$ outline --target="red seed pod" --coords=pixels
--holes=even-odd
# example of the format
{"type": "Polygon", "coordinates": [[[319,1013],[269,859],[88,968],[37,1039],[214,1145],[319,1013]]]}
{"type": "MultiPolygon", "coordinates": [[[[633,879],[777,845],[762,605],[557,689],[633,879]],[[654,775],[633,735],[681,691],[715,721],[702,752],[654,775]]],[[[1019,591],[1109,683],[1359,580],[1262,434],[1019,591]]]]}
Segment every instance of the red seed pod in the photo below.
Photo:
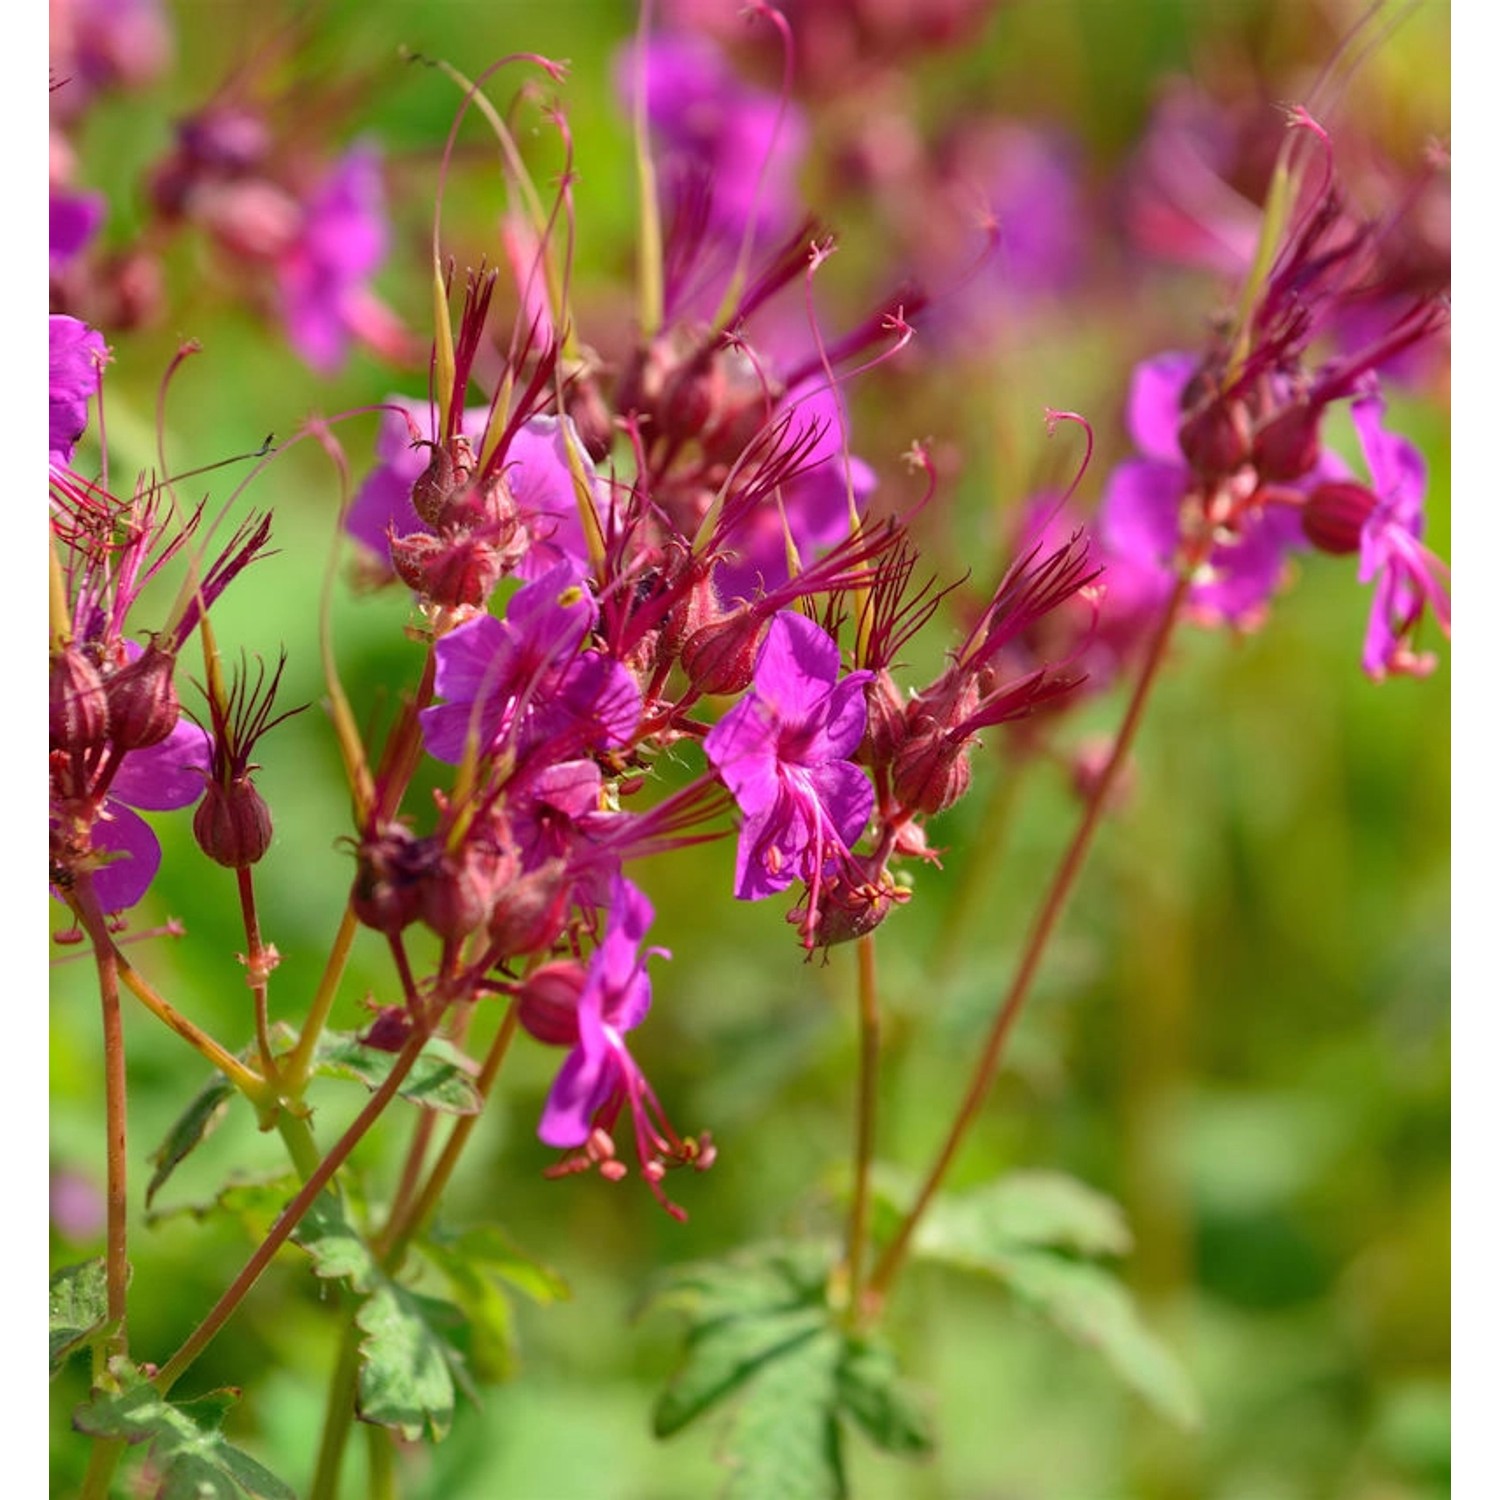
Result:
{"type": "Polygon", "coordinates": [[[475,537],[442,538],[426,533],[416,533],[390,539],[392,568],[407,585],[428,600],[445,607],[482,607],[503,575],[508,560],[512,560],[512,550],[475,537]]]}
{"type": "Polygon", "coordinates": [[[485,842],[470,839],[454,854],[442,849],[421,880],[419,914],[422,921],[442,938],[457,941],[487,923],[498,888],[514,867],[514,856],[485,842]]]}
{"type": "Polygon", "coordinates": [[[545,951],[556,941],[566,927],[574,885],[563,859],[554,857],[536,870],[506,884],[498,892],[489,920],[488,931],[501,959],[545,951]]]}
{"type": "Polygon", "coordinates": [[[681,664],[693,685],[700,692],[714,695],[739,693],[750,684],[759,653],[770,627],[770,620],[742,607],[692,632],[683,643],[680,655],[681,664]]]}
{"type": "Polygon", "coordinates": [[[909,739],[898,751],[893,768],[893,790],[904,807],[911,811],[931,815],[945,810],[968,791],[971,778],[969,755],[970,738],[954,740],[937,727],[909,739]]]}
{"type": "Polygon", "coordinates": [[[201,849],[220,865],[237,870],[258,863],[270,846],[273,828],[270,810],[248,777],[237,777],[226,787],[211,779],[195,811],[192,825],[194,836],[201,849]]]}
{"type": "Polygon", "coordinates": [[[1376,507],[1377,499],[1367,487],[1351,481],[1330,481],[1319,485],[1312,491],[1301,511],[1303,531],[1311,543],[1320,550],[1337,555],[1349,554],[1359,550],[1363,526],[1376,507]]]}
{"type": "Polygon", "coordinates": [[[857,762],[872,768],[888,766],[895,758],[908,735],[907,704],[889,671],[882,668],[865,686],[867,714],[865,735],[854,757],[857,762]]]}
{"type": "Polygon", "coordinates": [[[363,1045],[390,1053],[396,1053],[402,1050],[410,1036],[412,1027],[412,1016],[405,1006],[388,1006],[381,1008],[366,1031],[359,1039],[363,1045]]]}
{"type": "Polygon", "coordinates": [[[167,738],[175,727],[180,716],[180,705],[173,681],[175,657],[157,646],[154,640],[140,656],[105,681],[111,741],[121,750],[131,750],[153,745],[167,738]]]}
{"type": "Polygon", "coordinates": [[[1251,448],[1249,422],[1244,406],[1241,402],[1214,399],[1185,417],[1178,430],[1178,442],[1188,463],[1198,475],[1213,479],[1231,474],[1249,459],[1251,448]]]}
{"type": "Polygon", "coordinates": [[[446,444],[433,444],[428,466],[413,484],[411,494],[412,504],[418,515],[429,524],[436,527],[447,505],[468,481],[474,466],[474,454],[467,438],[458,434],[446,444]]]}
{"type": "Polygon", "coordinates": [[[517,1015],[521,1025],[531,1036],[547,1045],[572,1046],[578,1042],[577,1002],[586,982],[586,969],[576,961],[566,960],[543,965],[530,974],[517,992],[517,1015]]]}
{"type": "Polygon", "coordinates": [[[51,659],[49,687],[49,749],[65,751],[74,756],[84,756],[101,749],[108,739],[109,719],[108,702],[102,677],[84,653],[69,645],[51,659]]]}
{"type": "Polygon", "coordinates": [[[385,934],[395,935],[418,919],[420,883],[433,854],[430,842],[420,840],[400,823],[391,825],[374,838],[363,841],[358,850],[358,866],[351,894],[351,906],[359,922],[385,934]]]}
{"type": "Polygon", "coordinates": [[[602,463],[612,450],[615,435],[613,415],[601,392],[597,381],[592,374],[586,374],[568,385],[565,395],[565,409],[572,422],[584,450],[595,463],[602,463]]]}
{"type": "Polygon", "coordinates": [[[1321,451],[1320,429],[1322,410],[1303,400],[1281,410],[1264,423],[1255,434],[1252,459],[1262,481],[1289,482],[1308,474],[1317,464],[1321,451]]]}

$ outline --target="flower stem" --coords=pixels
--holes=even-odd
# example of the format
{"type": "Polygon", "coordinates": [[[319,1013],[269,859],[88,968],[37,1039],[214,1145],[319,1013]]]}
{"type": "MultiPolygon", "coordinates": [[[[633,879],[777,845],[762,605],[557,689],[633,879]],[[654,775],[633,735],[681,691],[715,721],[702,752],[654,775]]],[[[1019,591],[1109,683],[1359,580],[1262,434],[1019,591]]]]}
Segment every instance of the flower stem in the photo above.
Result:
{"type": "Polygon", "coordinates": [[[264,946],[260,934],[252,871],[246,867],[236,870],[238,888],[247,943],[246,961],[248,982],[252,988],[256,1042],[262,1069],[274,1088],[278,1080],[278,1070],[270,1040],[268,1014],[268,976],[276,961],[275,953],[264,946]]]}
{"type": "Polygon", "coordinates": [[[880,1047],[880,1018],[876,972],[875,933],[867,933],[858,940],[859,1072],[857,1090],[852,1193],[848,1224],[845,1263],[848,1305],[852,1316],[859,1309],[864,1255],[868,1237],[870,1168],[874,1147],[880,1047]]]}
{"type": "Polygon", "coordinates": [[[360,1332],[354,1319],[354,1312],[351,1308],[342,1330],[338,1352],[329,1387],[316,1469],[308,1500],[336,1500],[343,1453],[354,1418],[354,1408],[358,1371],[358,1351],[360,1332]]]}
{"type": "Polygon", "coordinates": [[[948,1134],[916,1198],[873,1271],[865,1291],[861,1315],[865,1321],[877,1321],[895,1279],[904,1264],[914,1232],[946,1176],[991,1087],[1003,1050],[1027,997],[1050,938],[1080,872],[1118,774],[1128,754],[1173,633],[1190,583],[1189,572],[1183,569],[1153,637],[1108,760],[1085,806],[1078,826],[1045,893],[1011,983],[1002,1000],[948,1134]]]}
{"type": "Polygon", "coordinates": [[[431,1034],[431,1025],[416,1028],[406,1042],[391,1071],[274,1224],[264,1240],[201,1323],[160,1370],[154,1383],[164,1395],[207,1345],[237,1307],[324,1188],[400,1088],[431,1034]]]}

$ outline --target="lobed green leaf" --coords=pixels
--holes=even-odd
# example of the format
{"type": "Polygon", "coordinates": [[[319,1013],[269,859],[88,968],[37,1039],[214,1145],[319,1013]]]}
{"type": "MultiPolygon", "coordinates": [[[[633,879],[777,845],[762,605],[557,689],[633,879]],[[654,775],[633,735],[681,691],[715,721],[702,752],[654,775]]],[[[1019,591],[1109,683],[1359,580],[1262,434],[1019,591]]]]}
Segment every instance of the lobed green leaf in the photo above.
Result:
{"type": "Polygon", "coordinates": [[[105,1260],[101,1257],[60,1269],[51,1276],[49,1283],[49,1358],[51,1375],[55,1376],[60,1371],[70,1354],[87,1343],[104,1326],[107,1316],[107,1277],[105,1260]]]}
{"type": "MultiPolygon", "coordinates": [[[[450,1040],[435,1036],[427,1042],[398,1091],[403,1098],[427,1108],[462,1115],[478,1113],[483,1103],[471,1080],[477,1068],[450,1040]]],[[[314,1055],[314,1073],[354,1080],[375,1091],[392,1072],[398,1054],[364,1045],[354,1033],[327,1031],[320,1036],[314,1055]]]]}

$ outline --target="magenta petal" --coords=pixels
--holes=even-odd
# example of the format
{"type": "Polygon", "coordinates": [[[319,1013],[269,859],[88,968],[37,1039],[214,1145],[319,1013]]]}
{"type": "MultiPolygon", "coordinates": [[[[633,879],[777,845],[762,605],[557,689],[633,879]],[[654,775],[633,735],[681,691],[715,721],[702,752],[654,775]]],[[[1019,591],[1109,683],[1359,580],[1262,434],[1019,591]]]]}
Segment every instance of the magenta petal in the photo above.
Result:
{"type": "Polygon", "coordinates": [[[1108,478],[1100,506],[1099,527],[1101,538],[1108,552],[1136,564],[1159,569],[1169,567],[1177,550],[1180,506],[1187,488],[1188,470],[1180,463],[1170,464],[1148,459],[1131,459],[1119,464],[1108,478]]]}
{"type": "Polygon", "coordinates": [[[190,720],[182,717],[167,738],[155,745],[128,752],[110,784],[110,798],[134,807],[150,810],[169,810],[185,807],[197,801],[202,793],[211,763],[211,743],[205,731],[190,720]]]}
{"type": "Polygon", "coordinates": [[[95,849],[109,852],[111,857],[96,870],[93,880],[95,895],[106,914],[123,911],[137,904],[145,894],[161,863],[161,850],[155,835],[143,819],[114,799],[106,799],[104,816],[93,826],[92,839],[95,849]]]}
{"type": "Polygon", "coordinates": [[[845,845],[852,845],[863,832],[874,806],[874,788],[860,768],[846,760],[833,760],[807,773],[815,786],[820,804],[826,813],[830,823],[845,845]]]}
{"type": "Polygon", "coordinates": [[[49,320],[49,450],[52,462],[64,467],[71,459],[73,450],[86,427],[89,401],[99,390],[101,367],[108,355],[107,345],[99,333],[78,319],[63,315],[52,315],[49,320]]]}
{"type": "Polygon", "coordinates": [[[1199,361],[1191,353],[1169,352],[1152,357],[1135,367],[1127,404],[1127,429],[1137,450],[1146,457],[1180,465],[1184,458],[1178,440],[1178,430],[1182,417],[1181,400],[1184,390],[1199,361]]]}
{"type": "Polygon", "coordinates": [[[557,1074],[545,1104],[537,1133],[545,1144],[562,1149],[580,1146],[587,1142],[595,1113],[606,1102],[610,1091],[609,1054],[604,1050],[591,1057],[581,1046],[569,1052],[557,1074]]]}
{"type": "Polygon", "coordinates": [[[770,709],[752,693],[733,706],[710,731],[704,742],[705,753],[720,774],[742,811],[748,816],[764,812],[774,804],[779,792],[774,745],[775,733],[770,709]]]}
{"type": "Polygon", "coordinates": [[[517,577],[536,580],[563,559],[571,559],[581,566],[589,560],[568,453],[569,433],[602,525],[605,517],[603,491],[570,419],[541,415],[529,421],[514,434],[506,452],[505,471],[510,490],[533,543],[516,568],[517,577]]]}

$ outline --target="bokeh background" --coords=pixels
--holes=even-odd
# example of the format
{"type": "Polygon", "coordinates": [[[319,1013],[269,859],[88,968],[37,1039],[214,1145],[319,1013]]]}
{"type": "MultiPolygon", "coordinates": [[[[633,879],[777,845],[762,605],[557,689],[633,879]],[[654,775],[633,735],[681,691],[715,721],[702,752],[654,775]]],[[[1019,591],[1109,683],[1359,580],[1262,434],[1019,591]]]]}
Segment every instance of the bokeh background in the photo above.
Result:
{"type": "MultiPolygon", "coordinates": [[[[892,1321],[913,1377],[933,1392],[942,1444],[934,1462],[903,1467],[852,1444],[854,1493],[953,1500],[1436,1500],[1449,1492],[1449,699],[1446,661],[1427,680],[1370,684],[1357,667],[1367,599],[1347,565],[1309,554],[1257,633],[1183,632],[1140,739],[1128,797],[1106,823],[957,1182],[1043,1166],[1075,1175],[1125,1205],[1137,1245],[1119,1269],[1202,1392],[1202,1428],[1180,1433],[996,1290],[920,1269],[904,1284],[892,1321]]],[[[1085,413],[1099,445],[1079,495],[1090,503],[1126,443],[1121,408],[1132,364],[1161,348],[1194,348],[1231,285],[1223,269],[1168,254],[1141,231],[1142,152],[1169,101],[1204,112],[1244,193],[1259,191],[1280,126],[1274,105],[1304,98],[1364,8],[1331,0],[1014,0],[978,14],[958,46],[906,46],[818,79],[801,188],[841,243],[819,283],[833,327],[870,305],[910,264],[955,288],[903,358],[851,390],[853,447],[896,493],[917,493],[898,458],[913,439],[929,439],[944,480],[930,561],[981,599],[1005,568],[1021,501],[1077,466],[1076,441],[1045,436],[1044,406],[1085,413]],[[1062,220],[1031,262],[1018,234],[1004,277],[974,276],[931,242],[921,182],[1022,133],[1054,150],[1060,176],[1038,190],[1062,220]]],[[[636,1184],[547,1180],[534,1124],[557,1058],[522,1041],[448,1203],[449,1223],[497,1222],[569,1282],[569,1300],[515,1307],[519,1369],[460,1412],[447,1441],[405,1459],[411,1496],[695,1500],[720,1485],[712,1420],[657,1444],[647,1414],[677,1349],[672,1319],[636,1312],[654,1271],[774,1235],[833,1226],[847,1159],[854,1058],[852,950],[808,965],[778,910],[731,901],[732,840],[644,865],[666,948],[638,1054],[680,1128],[711,1127],[721,1155],[712,1172],[674,1186],[691,1219],[675,1225],[636,1184]]],[[[333,104],[303,117],[335,146],[367,134],[385,151],[393,237],[378,289],[419,334],[428,326],[427,248],[438,160],[458,94],[438,73],[399,59],[398,43],[472,72],[513,49],[569,59],[562,100],[575,141],[579,322],[605,342],[629,327],[635,239],[633,149],[612,76],[635,9],[608,1],[246,4],[169,5],[173,61],[150,86],[101,95],[70,131],[81,182],[108,195],[104,242],[127,247],[147,223],[142,178],[170,144],[174,121],[253,72],[274,43],[274,78],[333,104]]],[[[881,931],[881,983],[890,1015],[879,1155],[915,1169],[932,1151],[1077,807],[1066,757],[1120,715],[1112,692],[1058,729],[1055,754],[1014,762],[999,739],[977,758],[973,793],[932,825],[944,859],[881,931]]],[[[276,841],[259,875],[264,931],[281,953],[271,1013],[291,1017],[304,1005],[349,888],[348,799],[321,699],[315,603],[337,534],[338,475],[307,442],[276,462],[240,503],[276,507],[275,551],[214,610],[225,650],[288,656],[282,702],[312,705],[265,741],[260,786],[276,817],[276,841]]],[[[163,246],[164,310],[152,324],[115,333],[106,395],[113,472],[154,465],[157,385],[182,337],[202,344],[166,399],[165,450],[175,470],[208,464],[424,382],[357,350],[336,376],[313,375],[198,236],[163,246]]],[[[247,1251],[242,1226],[185,1212],[225,1182],[281,1169],[281,1147],[238,1108],[144,1212],[145,1157],[205,1075],[178,1040],[138,1009],[127,1012],[132,1156],[132,1347],[163,1358],[195,1324],[247,1251]]],[[[301,1491],[309,1479],[338,1321],[297,1251],[286,1252],[180,1389],[245,1388],[229,1431],[301,1491]]],[[[1448,129],[1449,11],[1399,6],[1359,33],[1324,121],[1366,190],[1398,195],[1448,129]]],[[[197,857],[183,816],[159,815],[165,869],[132,926],[181,921],[187,935],[131,950],[172,1002],[235,1045],[251,1035],[233,878],[197,857]]],[[[101,1047],[88,961],[61,949],[50,977],[54,1264],[102,1247],[101,1047]]],[[[378,723],[418,670],[405,597],[338,585],[332,611],[344,682],[362,719],[378,723]]],[[[1391,421],[1428,455],[1431,545],[1448,556],[1448,406],[1441,358],[1391,387],[1391,421]]],[[[477,128],[464,133],[445,218],[459,260],[497,257],[494,152],[477,128]]],[[[76,1487],[85,1447],[67,1428],[87,1381],[80,1361],[53,1385],[53,1493],[76,1487]]],[[[365,996],[393,998],[381,944],[362,934],[333,1023],[360,1026],[365,996]]],[[[764,64],[729,2],[685,8],[732,42],[746,79],[764,64]]],[[[372,1197],[389,1190],[405,1124],[356,1154],[372,1197]]],[[[330,1141],[363,1099],[355,1084],[323,1083],[315,1126],[330,1141]]],[[[336,424],[356,479],[372,462],[374,416],[336,424]]],[[[191,481],[219,502],[246,471],[244,464],[191,481]]],[[[364,1493],[359,1445],[351,1447],[346,1494],[364,1493]]]]}

